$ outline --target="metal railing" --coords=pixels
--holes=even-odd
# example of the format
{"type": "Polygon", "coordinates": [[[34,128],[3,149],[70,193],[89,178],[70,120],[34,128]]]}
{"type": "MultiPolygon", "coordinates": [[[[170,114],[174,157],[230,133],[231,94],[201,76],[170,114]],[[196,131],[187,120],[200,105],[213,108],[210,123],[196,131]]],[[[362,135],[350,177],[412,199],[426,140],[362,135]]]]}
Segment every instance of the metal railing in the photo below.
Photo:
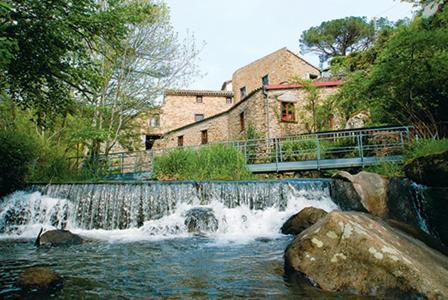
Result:
{"type": "MultiPolygon", "coordinates": [[[[413,126],[394,126],[392,127],[377,127],[348,130],[343,130],[279,137],[220,142],[203,145],[188,146],[153,150],[110,153],[106,156],[102,155],[95,158],[95,166],[100,166],[108,174],[117,174],[151,172],[153,168],[154,158],[168,153],[174,150],[182,149],[195,151],[211,145],[230,145],[241,151],[247,165],[271,165],[265,168],[266,171],[278,171],[281,164],[286,163],[296,163],[313,161],[313,164],[309,164],[309,168],[318,170],[322,166],[334,163],[336,167],[341,160],[356,159],[357,165],[361,166],[372,164],[373,160],[368,158],[382,158],[393,157],[398,160],[403,153],[405,147],[414,137],[415,133],[413,126]]],[[[84,163],[89,160],[85,158],[71,158],[84,163]]]]}

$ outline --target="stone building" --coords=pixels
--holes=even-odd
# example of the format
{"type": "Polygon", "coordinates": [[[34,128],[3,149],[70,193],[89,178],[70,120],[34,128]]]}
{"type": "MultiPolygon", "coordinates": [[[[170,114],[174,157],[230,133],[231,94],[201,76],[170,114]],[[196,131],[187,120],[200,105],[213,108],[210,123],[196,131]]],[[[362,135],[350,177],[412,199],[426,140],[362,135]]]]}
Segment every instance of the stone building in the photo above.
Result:
{"type": "MultiPolygon", "coordinates": [[[[294,84],[278,84],[261,87],[253,91],[226,111],[214,115],[197,122],[188,124],[165,133],[162,139],[156,143],[158,148],[169,148],[181,146],[190,146],[224,141],[233,140],[241,140],[245,138],[250,126],[257,133],[259,138],[267,138],[294,135],[308,131],[306,119],[310,120],[310,112],[304,108],[305,103],[304,99],[306,92],[302,85],[294,84]]],[[[318,98],[322,99],[336,92],[342,81],[314,82],[318,90],[318,98]]]]}
{"type": "MultiPolygon", "coordinates": [[[[223,83],[221,90],[214,91],[206,90],[165,90],[163,104],[158,108],[141,116],[141,131],[146,149],[196,145],[221,141],[240,139],[246,136],[248,127],[252,127],[257,133],[267,137],[283,136],[301,133],[307,131],[303,107],[304,105],[305,89],[299,84],[289,84],[293,78],[306,79],[319,79],[319,69],[286,48],[282,48],[241,68],[234,72],[232,79],[223,83]]],[[[324,82],[317,81],[312,83],[318,87],[319,98],[323,98],[335,92],[340,81],[324,82]]]]}

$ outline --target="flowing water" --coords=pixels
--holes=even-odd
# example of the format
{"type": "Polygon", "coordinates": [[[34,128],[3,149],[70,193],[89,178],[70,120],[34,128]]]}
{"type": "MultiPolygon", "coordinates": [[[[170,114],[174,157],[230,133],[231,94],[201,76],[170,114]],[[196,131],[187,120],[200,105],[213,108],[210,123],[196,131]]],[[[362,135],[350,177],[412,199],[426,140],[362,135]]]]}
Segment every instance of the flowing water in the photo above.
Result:
{"type": "Polygon", "coordinates": [[[77,184],[34,186],[27,191],[19,191],[2,200],[0,204],[0,296],[13,298],[21,292],[15,285],[18,275],[29,266],[47,266],[64,276],[64,288],[53,297],[62,299],[85,298],[228,298],[239,297],[280,299],[301,297],[326,298],[343,297],[324,293],[307,285],[301,286],[285,277],[283,269],[283,252],[292,238],[281,234],[279,229],[285,220],[305,207],[312,206],[329,211],[337,208],[329,196],[329,182],[322,180],[283,180],[285,181],[229,182],[126,183],[120,184],[77,184]],[[46,229],[65,228],[88,239],[88,243],[66,247],[36,248],[33,243],[41,227],[46,229]],[[212,209],[218,223],[217,230],[198,234],[189,233],[184,223],[186,214],[190,209],[199,207],[212,209]]]}

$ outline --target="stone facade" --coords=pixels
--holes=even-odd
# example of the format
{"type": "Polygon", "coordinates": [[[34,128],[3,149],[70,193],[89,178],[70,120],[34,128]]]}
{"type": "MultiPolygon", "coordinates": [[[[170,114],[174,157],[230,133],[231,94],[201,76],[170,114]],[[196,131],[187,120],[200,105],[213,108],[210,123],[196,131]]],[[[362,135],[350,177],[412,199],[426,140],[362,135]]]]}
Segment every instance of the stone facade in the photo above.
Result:
{"type": "MultiPolygon", "coordinates": [[[[176,147],[180,144],[187,146],[203,144],[204,134],[207,134],[208,143],[232,140],[238,140],[247,138],[249,127],[253,128],[257,137],[269,137],[293,135],[306,132],[309,128],[305,119],[309,119],[304,108],[305,102],[305,91],[302,86],[289,84],[293,78],[311,79],[319,77],[319,69],[304,60],[286,48],[282,48],[237,70],[233,75],[232,80],[224,82],[220,91],[196,90],[167,90],[164,95],[164,101],[160,107],[142,115],[139,122],[143,145],[148,149],[155,149],[176,147]],[[288,104],[289,108],[294,106],[295,114],[294,120],[282,120],[282,97],[294,105],[288,104]],[[244,86],[246,94],[241,98],[240,90],[244,86]],[[156,123],[154,116],[158,117],[156,123]]],[[[319,97],[324,98],[336,90],[337,84],[321,83],[315,82],[319,87],[319,97]]]]}
{"type": "Polygon", "coordinates": [[[232,84],[235,100],[237,102],[241,100],[241,88],[245,88],[247,94],[260,87],[265,84],[278,84],[291,82],[294,76],[304,79],[309,79],[316,78],[320,75],[320,70],[286,48],[282,48],[235,71],[232,78],[232,84]],[[267,82],[263,83],[263,77],[267,75],[267,82]]]}
{"type": "MultiPolygon", "coordinates": [[[[308,132],[304,118],[311,119],[311,113],[304,109],[307,94],[302,85],[271,85],[264,88],[266,89],[259,88],[255,90],[245,98],[226,111],[203,120],[171,131],[165,134],[164,138],[156,143],[156,148],[169,148],[178,146],[178,137],[183,136],[183,146],[193,146],[201,144],[202,131],[207,130],[208,139],[208,143],[213,143],[232,140],[241,140],[247,138],[247,131],[250,126],[253,127],[259,138],[265,138],[287,136],[308,132]],[[289,103],[293,103],[295,116],[294,121],[283,121],[281,116],[282,96],[287,96],[289,103]]],[[[336,92],[340,81],[324,82],[316,83],[318,89],[319,101],[336,92]]],[[[336,121],[336,128],[344,126],[336,121]]]]}

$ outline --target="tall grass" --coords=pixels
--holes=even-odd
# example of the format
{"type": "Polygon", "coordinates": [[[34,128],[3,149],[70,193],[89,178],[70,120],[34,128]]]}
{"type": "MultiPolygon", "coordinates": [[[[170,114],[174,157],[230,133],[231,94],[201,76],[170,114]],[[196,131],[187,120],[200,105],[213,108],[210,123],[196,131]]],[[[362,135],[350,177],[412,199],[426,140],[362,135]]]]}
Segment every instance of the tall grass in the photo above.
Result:
{"type": "Polygon", "coordinates": [[[253,179],[254,177],[247,168],[242,153],[233,147],[226,145],[212,145],[204,147],[197,151],[193,151],[185,149],[176,149],[164,155],[156,157],[154,161],[154,172],[157,179],[164,180],[242,180],[253,179]]]}
{"type": "Polygon", "coordinates": [[[377,173],[388,177],[399,176],[404,176],[404,164],[411,162],[414,159],[420,157],[443,152],[448,150],[448,139],[442,139],[438,140],[432,139],[421,139],[412,141],[408,146],[407,144],[404,154],[404,163],[400,163],[390,162],[384,161],[377,165],[368,167],[364,170],[371,172],[377,173]]]}
{"type": "Polygon", "coordinates": [[[448,138],[438,140],[434,139],[423,139],[415,140],[406,147],[404,158],[405,158],[405,162],[409,162],[418,157],[434,154],[446,151],[448,150],[448,138]]]}

